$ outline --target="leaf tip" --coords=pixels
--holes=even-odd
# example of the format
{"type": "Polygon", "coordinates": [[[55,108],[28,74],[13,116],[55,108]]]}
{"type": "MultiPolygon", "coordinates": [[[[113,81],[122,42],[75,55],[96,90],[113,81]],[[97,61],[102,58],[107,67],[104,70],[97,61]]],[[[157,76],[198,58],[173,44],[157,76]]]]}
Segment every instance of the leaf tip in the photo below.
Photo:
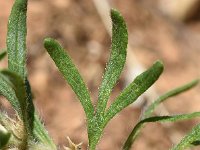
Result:
{"type": "Polygon", "coordinates": [[[200,79],[197,79],[193,80],[190,84],[191,87],[194,87],[198,85],[200,81],[200,79]]]}
{"type": "Polygon", "coordinates": [[[160,72],[162,73],[164,69],[164,65],[162,61],[161,60],[157,60],[154,64],[158,69],[158,70],[162,71],[160,72]]]}
{"type": "Polygon", "coordinates": [[[125,24],[124,21],[124,20],[120,12],[117,10],[113,8],[111,10],[111,18],[113,22],[120,22],[125,24]]]}
{"type": "Polygon", "coordinates": [[[119,11],[113,8],[111,10],[111,16],[119,16],[120,15],[119,11]]]}
{"type": "Polygon", "coordinates": [[[54,41],[52,38],[45,38],[44,41],[44,46],[46,49],[50,49],[48,48],[52,46],[52,44],[53,40],[54,41]]]}

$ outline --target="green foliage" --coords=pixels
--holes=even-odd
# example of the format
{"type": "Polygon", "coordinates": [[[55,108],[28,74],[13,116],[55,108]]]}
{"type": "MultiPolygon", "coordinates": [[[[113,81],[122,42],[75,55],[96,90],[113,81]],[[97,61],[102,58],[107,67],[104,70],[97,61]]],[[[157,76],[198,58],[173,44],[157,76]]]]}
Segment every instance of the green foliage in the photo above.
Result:
{"type": "Polygon", "coordinates": [[[179,87],[169,91],[169,92],[166,93],[162,95],[149,106],[148,107],[145,111],[143,115],[144,118],[150,117],[154,111],[155,109],[158,105],[166,100],[171,97],[175,96],[188,90],[192,88],[198,84],[199,82],[199,80],[198,79],[191,81],[191,82],[179,87]]]}
{"type": "MultiPolygon", "coordinates": [[[[125,23],[122,17],[116,10],[111,10],[111,16],[113,24],[112,45],[112,49],[110,59],[107,66],[99,92],[99,96],[95,115],[94,113],[94,109],[91,102],[89,94],[85,85],[77,69],[76,69],[67,53],[64,50],[55,40],[49,38],[45,39],[44,45],[48,52],[63,75],[74,91],[81,102],[86,114],[88,122],[88,131],[89,145],[91,150],[95,148],[102,134],[103,130],[108,122],[118,113],[123,109],[132,103],[154,83],[158,78],[163,71],[163,67],[162,62],[158,61],[151,67],[146,71],[137,77],[128,87],[124,89],[107,110],[105,110],[109,98],[112,90],[116,83],[121,73],[124,66],[126,56],[127,40],[127,31],[125,23]]],[[[168,98],[179,94],[197,85],[198,81],[199,80],[195,80],[190,83],[176,89],[170,91],[160,97],[153,103],[149,106],[144,115],[145,119],[140,121],[134,128],[126,142],[123,149],[129,149],[137,136],[144,123],[149,122],[164,122],[168,121],[172,122],[180,120],[190,119],[199,116],[199,112],[188,114],[173,116],[164,116],[150,117],[156,106],[168,98]]]]}
{"type": "Polygon", "coordinates": [[[96,113],[94,113],[94,109],[88,92],[83,81],[80,76],[77,69],[76,69],[67,53],[64,50],[55,40],[49,38],[45,39],[44,44],[45,47],[57,66],[60,71],[63,75],[74,91],[79,99],[83,107],[87,117],[88,130],[88,134],[90,150],[95,149],[96,145],[98,142],[102,134],[102,132],[108,122],[112,118],[123,109],[132,103],[153,84],[158,78],[163,71],[163,67],[162,62],[158,61],[149,69],[140,75],[119,95],[111,106],[105,111],[106,106],[107,102],[112,90],[118,79],[124,66],[125,61],[126,57],[127,40],[127,31],[125,23],[122,17],[116,10],[111,10],[111,16],[113,24],[112,46],[112,50],[109,62],[106,68],[102,83],[100,87],[98,104],[97,105],[96,113]]]}
{"type": "MultiPolygon", "coordinates": [[[[159,77],[163,71],[163,62],[157,61],[147,70],[136,77],[131,84],[124,89],[115,99],[113,103],[107,109],[107,103],[110,97],[111,93],[119,78],[124,67],[127,53],[128,35],[126,25],[124,20],[120,13],[117,10],[111,9],[112,29],[112,44],[111,53],[99,90],[97,106],[93,106],[90,96],[90,94],[78,70],[65,50],[57,41],[51,38],[46,38],[44,41],[44,46],[69,85],[75,93],[80,101],[86,114],[89,145],[89,150],[95,150],[106,126],[111,119],[122,110],[137,100],[137,98],[147,90],[159,77]]],[[[56,150],[56,146],[53,142],[40,120],[34,107],[33,102],[31,89],[26,72],[26,31],[27,33],[26,22],[27,4],[28,0],[15,0],[9,19],[8,27],[7,40],[8,70],[5,69],[0,71],[0,94],[4,96],[10,103],[16,112],[17,120],[13,120],[3,113],[0,113],[0,148],[15,148],[23,150],[29,149],[38,150],[56,150]]],[[[198,84],[198,80],[194,80],[194,81],[181,87],[168,92],[159,98],[153,103],[149,107],[144,114],[143,119],[137,123],[124,145],[124,149],[130,149],[134,141],[144,124],[150,122],[173,122],[181,120],[189,119],[200,116],[200,112],[195,112],[195,113],[171,116],[159,116],[151,117],[152,112],[154,111],[155,107],[168,98],[174,96],[191,88],[198,84]]],[[[200,135],[199,124],[174,148],[175,150],[198,144],[200,135]]],[[[2,52],[0,55],[0,60],[4,58],[7,52],[2,52]]]]}
{"type": "Polygon", "coordinates": [[[124,21],[121,15],[116,10],[112,10],[111,14],[112,22],[112,48],[110,58],[107,65],[100,88],[99,87],[98,105],[97,103],[96,115],[98,119],[102,118],[104,115],[105,109],[112,90],[120,76],[121,73],[124,67],[125,62],[127,53],[126,51],[128,42],[128,35],[125,22],[124,21]]]}
{"type": "Polygon", "coordinates": [[[140,132],[143,127],[144,127],[144,123],[151,122],[167,122],[165,121],[173,122],[181,120],[190,119],[194,118],[195,117],[199,116],[199,112],[194,113],[190,114],[186,114],[173,116],[159,116],[151,117],[153,112],[154,112],[155,108],[161,103],[171,97],[175,96],[184,92],[190,89],[198,84],[199,80],[194,80],[182,86],[176,88],[162,95],[151,104],[149,105],[142,116],[143,120],[142,120],[138,123],[137,123],[131,132],[125,143],[123,147],[124,150],[126,150],[130,149],[132,145],[136,139],[140,132]]]}
{"type": "MultiPolygon", "coordinates": [[[[8,70],[4,70],[0,72],[0,93],[7,98],[7,99],[11,104],[16,111],[23,123],[23,133],[21,133],[23,137],[20,145],[20,149],[27,149],[33,141],[37,143],[42,142],[49,145],[52,149],[56,149],[54,144],[48,135],[46,131],[41,123],[38,118],[36,114],[32,100],[31,88],[27,79],[26,70],[26,31],[27,33],[26,24],[27,0],[16,0],[14,4],[10,15],[8,24],[7,43],[8,65],[8,70]]],[[[2,59],[6,53],[2,53],[2,59]]]]}
{"type": "Polygon", "coordinates": [[[16,111],[17,111],[20,116],[22,117],[20,105],[18,99],[17,101],[17,97],[14,89],[13,88],[14,86],[10,80],[9,82],[9,79],[2,74],[0,72],[0,91],[1,95],[2,95],[8,99],[8,100],[16,111]]]}
{"type": "Polygon", "coordinates": [[[85,111],[88,118],[88,119],[92,118],[92,117],[94,113],[94,109],[91,102],[89,93],[78,71],[68,55],[64,50],[59,44],[58,42],[52,39],[48,38],[44,40],[44,45],[52,59],[53,59],[65,79],[71,87],[76,94],[83,106],[85,111]]]}
{"type": "MultiPolygon", "coordinates": [[[[8,79],[7,80],[11,82],[12,85],[9,87],[12,88],[13,93],[11,94],[15,96],[12,97],[13,101],[12,100],[11,103],[11,105],[14,100],[14,102],[18,102],[18,107],[19,105],[20,110],[18,113],[21,117],[25,125],[25,133],[28,133],[23,135],[33,136],[32,135],[34,116],[34,109],[32,101],[28,101],[26,93],[25,84],[22,78],[16,74],[12,72],[7,70],[2,70],[4,71],[1,71],[2,76],[3,76],[8,79]]],[[[2,91],[2,95],[4,95],[4,97],[7,93],[4,94],[2,91]]],[[[8,95],[10,94],[9,92],[8,95]]]]}
{"type": "Polygon", "coordinates": [[[3,49],[1,53],[0,54],[0,62],[4,57],[5,59],[5,57],[7,54],[6,50],[3,49]]]}
{"type": "Polygon", "coordinates": [[[125,89],[122,92],[115,100],[108,110],[107,111],[105,117],[106,115],[106,121],[108,121],[112,118],[120,111],[124,108],[132,103],[152,85],[159,77],[163,70],[163,64],[159,61],[157,61],[157,62],[153,64],[154,65],[140,75],[136,77],[134,81],[125,89]]]}
{"type": "Polygon", "coordinates": [[[200,144],[200,124],[199,124],[194,127],[193,128],[176,146],[171,149],[174,150],[182,150],[188,148],[192,146],[196,146],[200,145],[199,142],[200,144]]]}
{"type": "Polygon", "coordinates": [[[15,72],[20,75],[24,80],[26,76],[25,74],[26,52],[26,36],[27,32],[26,23],[27,3],[27,0],[15,0],[15,2],[12,8],[12,10],[9,19],[8,25],[7,42],[8,62],[8,67],[11,71],[15,72]]]}
{"type": "Polygon", "coordinates": [[[130,149],[138,134],[140,130],[143,126],[145,123],[154,122],[173,122],[189,119],[191,119],[195,117],[200,117],[200,112],[193,112],[195,113],[187,114],[178,115],[170,116],[159,116],[151,117],[144,119],[137,123],[129,136],[124,145],[123,150],[128,150],[130,149]]]}

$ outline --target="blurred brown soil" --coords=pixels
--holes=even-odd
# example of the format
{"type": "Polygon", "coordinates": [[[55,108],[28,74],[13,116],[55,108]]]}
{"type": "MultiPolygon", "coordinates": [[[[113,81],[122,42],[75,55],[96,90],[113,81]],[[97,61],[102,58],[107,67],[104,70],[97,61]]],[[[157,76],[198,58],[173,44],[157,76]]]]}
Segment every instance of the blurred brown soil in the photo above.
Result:
{"type": "MultiPolygon", "coordinates": [[[[87,134],[83,109],[69,86],[67,85],[43,47],[43,39],[50,36],[60,41],[73,59],[80,71],[91,92],[94,104],[96,104],[98,93],[98,89],[105,66],[105,64],[109,56],[110,40],[109,36],[91,0],[87,1],[73,0],[30,0],[28,8],[28,34],[27,41],[28,55],[27,64],[31,84],[34,95],[34,102],[50,134],[56,143],[62,147],[63,144],[67,145],[67,141],[66,137],[68,136],[76,143],[83,142],[83,149],[87,148],[87,134]]],[[[122,1],[112,0],[112,6],[118,9],[122,14],[127,22],[129,33],[129,44],[142,65],[149,67],[155,60],[160,59],[164,62],[165,67],[165,71],[156,84],[156,88],[160,95],[170,89],[188,82],[200,76],[200,21],[196,20],[186,23],[176,22],[165,16],[156,8],[156,1],[150,0],[147,4],[143,1],[131,0],[122,1]]],[[[133,148],[135,150],[167,150],[174,144],[171,140],[170,136],[174,131],[178,131],[182,136],[186,133],[196,124],[200,121],[198,118],[191,121],[186,121],[173,124],[168,124],[167,127],[157,123],[148,124],[142,131],[133,148]]],[[[120,149],[127,136],[140,117],[141,108],[128,107],[113,119],[108,125],[98,147],[99,150],[116,150],[120,149]]],[[[164,103],[169,112],[173,114],[187,113],[200,110],[199,92],[200,86],[194,89],[164,103]]],[[[0,1],[0,48],[5,48],[6,34],[6,27],[13,0],[7,0],[5,1],[0,1]]],[[[110,101],[123,89],[124,81],[128,75],[125,71],[117,86],[114,90],[110,101]]],[[[1,67],[6,67],[6,61],[1,63],[1,67]]],[[[2,98],[2,104],[8,106],[2,98]]],[[[175,139],[181,140],[178,134],[175,139]]]]}

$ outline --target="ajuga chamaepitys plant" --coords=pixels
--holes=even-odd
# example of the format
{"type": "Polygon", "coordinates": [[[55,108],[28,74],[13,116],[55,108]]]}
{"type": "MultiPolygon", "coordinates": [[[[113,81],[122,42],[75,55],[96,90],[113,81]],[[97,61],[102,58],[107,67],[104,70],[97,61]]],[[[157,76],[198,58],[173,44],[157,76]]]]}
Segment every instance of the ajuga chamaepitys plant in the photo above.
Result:
{"type": "MultiPolygon", "coordinates": [[[[123,109],[132,103],[152,85],[159,77],[163,71],[163,65],[160,61],[156,61],[150,68],[136,77],[131,84],[124,89],[116,98],[112,104],[107,109],[107,103],[113,88],[116,84],[124,67],[127,52],[128,36],[126,25],[123,18],[117,10],[111,9],[112,29],[112,42],[111,53],[99,90],[97,106],[93,106],[89,92],[79,72],[73,63],[71,59],[62,46],[55,40],[51,38],[46,38],[44,41],[44,46],[69,85],[76,94],[82,105],[86,115],[86,121],[89,141],[88,148],[90,150],[95,150],[98,143],[103,133],[105,127],[111,119],[123,109]]],[[[27,30],[26,25],[27,0],[15,0],[9,19],[8,25],[7,42],[7,47],[0,55],[0,60],[3,59],[6,54],[8,55],[8,69],[2,69],[0,72],[0,93],[10,102],[16,113],[16,120],[12,119],[4,112],[0,112],[0,149],[39,150],[56,150],[57,148],[48,134],[40,120],[33,104],[31,89],[28,79],[26,68],[26,34],[27,30]]],[[[135,126],[126,141],[122,149],[129,150],[134,142],[144,124],[150,122],[171,122],[188,119],[200,116],[200,112],[170,116],[152,116],[152,114],[157,105],[158,105],[168,98],[181,93],[197,85],[198,80],[195,80],[190,83],[170,91],[161,96],[150,105],[144,113],[142,118],[135,126]]],[[[200,140],[200,125],[198,125],[192,129],[192,132],[185,136],[181,142],[176,146],[173,147],[173,150],[181,150],[192,145],[198,145],[200,140]]],[[[72,150],[80,149],[80,144],[76,145],[68,138],[70,143],[70,147],[64,149],[72,150]]]]}

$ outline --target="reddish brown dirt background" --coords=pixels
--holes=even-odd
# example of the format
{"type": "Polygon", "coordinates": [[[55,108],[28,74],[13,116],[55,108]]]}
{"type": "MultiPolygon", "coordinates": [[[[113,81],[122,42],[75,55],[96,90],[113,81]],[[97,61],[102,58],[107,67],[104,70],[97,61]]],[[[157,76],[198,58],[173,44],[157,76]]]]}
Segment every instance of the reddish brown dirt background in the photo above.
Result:
{"type": "MultiPolygon", "coordinates": [[[[76,143],[83,142],[83,150],[87,148],[87,135],[85,121],[85,116],[82,108],[69,86],[67,85],[43,47],[43,39],[50,36],[60,41],[70,54],[81,73],[91,92],[95,104],[97,100],[98,90],[105,64],[109,56],[110,38],[94,5],[91,0],[29,0],[28,13],[28,29],[27,44],[28,52],[27,65],[29,74],[29,78],[35,98],[34,102],[50,134],[61,149],[63,145],[68,145],[66,137],[68,136],[76,143]]],[[[163,74],[156,83],[155,87],[158,93],[162,94],[170,89],[188,82],[200,76],[200,20],[196,18],[184,23],[174,21],[162,14],[157,8],[157,1],[150,0],[148,1],[128,0],[124,1],[110,0],[112,7],[117,8],[122,14],[127,22],[129,33],[129,39],[130,51],[134,51],[137,58],[143,66],[148,67],[156,60],[160,59],[164,62],[165,70],[163,74]]],[[[164,125],[159,123],[148,124],[143,130],[132,149],[137,150],[167,150],[175,143],[196,124],[200,121],[198,118],[191,121],[187,121],[164,125]]],[[[109,123],[99,144],[97,149],[102,150],[116,150],[120,149],[127,136],[140,117],[141,109],[130,106],[124,110],[109,123]]],[[[193,90],[171,99],[163,104],[171,114],[189,113],[200,110],[200,85],[193,90]]],[[[13,0],[0,0],[0,48],[5,48],[6,34],[7,30],[6,27],[13,0]]],[[[122,90],[126,79],[129,75],[126,69],[113,93],[111,100],[122,90]]],[[[2,107],[9,107],[2,98],[1,100],[2,107]]],[[[6,60],[1,63],[1,67],[6,67],[6,60]]]]}

